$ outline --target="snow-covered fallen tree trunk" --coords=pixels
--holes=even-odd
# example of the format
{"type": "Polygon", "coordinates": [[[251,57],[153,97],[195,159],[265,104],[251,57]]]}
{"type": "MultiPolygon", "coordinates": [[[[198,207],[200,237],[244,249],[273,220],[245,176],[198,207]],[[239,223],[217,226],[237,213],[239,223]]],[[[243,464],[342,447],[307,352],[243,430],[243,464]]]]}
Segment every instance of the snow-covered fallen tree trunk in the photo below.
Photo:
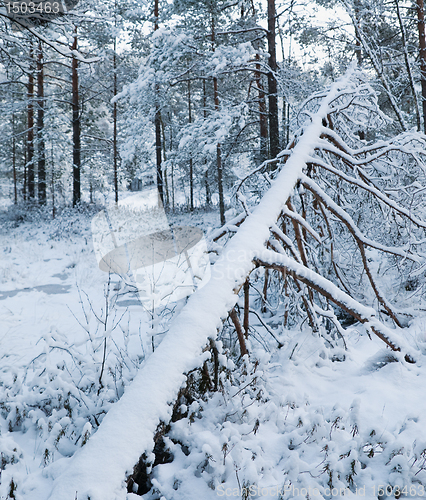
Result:
{"type": "MultiPolygon", "coordinates": [[[[49,500],[117,500],[126,498],[126,478],[133,470],[141,455],[145,453],[149,461],[154,445],[153,437],[160,422],[168,422],[171,417],[173,403],[186,378],[185,373],[204,362],[202,351],[209,338],[215,338],[223,320],[234,307],[238,298],[236,292],[260,261],[269,265],[286,266],[298,276],[301,281],[313,285],[331,295],[386,337],[388,330],[376,319],[374,310],[364,306],[340,290],[328,280],[317,275],[304,272],[303,264],[289,257],[274,260],[273,252],[265,249],[265,245],[297,182],[301,178],[303,169],[311,159],[315,145],[323,132],[323,123],[333,108],[333,102],[350,88],[356,87],[350,71],[346,76],[333,85],[324,97],[320,106],[289,155],[275,181],[255,209],[246,219],[228,243],[219,259],[213,267],[210,281],[190,298],[187,304],[173,322],[167,335],[158,348],[149,358],[122,397],[105,416],[98,430],[89,440],[87,444],[70,459],[66,471],[56,477],[51,491],[48,495],[49,500]]],[[[397,338],[387,339],[394,350],[398,350],[397,338]]]]}

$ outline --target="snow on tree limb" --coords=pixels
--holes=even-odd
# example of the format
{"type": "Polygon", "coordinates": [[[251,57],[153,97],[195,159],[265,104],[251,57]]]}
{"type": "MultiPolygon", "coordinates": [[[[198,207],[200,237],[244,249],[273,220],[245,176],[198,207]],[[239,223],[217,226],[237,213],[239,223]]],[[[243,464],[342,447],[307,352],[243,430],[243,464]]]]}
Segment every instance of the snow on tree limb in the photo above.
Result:
{"type": "MultiPolygon", "coordinates": [[[[100,61],[101,57],[94,57],[86,58],[77,50],[73,50],[64,43],[55,41],[41,33],[41,30],[37,29],[19,21],[18,19],[14,19],[14,23],[21,26],[20,27],[24,30],[29,33],[38,40],[42,42],[61,55],[67,58],[71,58],[73,57],[80,62],[89,64],[100,61]]],[[[8,36],[4,36],[4,40],[7,40],[18,45],[22,45],[18,36],[8,36]]],[[[5,8],[0,8],[0,17],[9,18],[5,8]]]]}
{"type": "Polygon", "coordinates": [[[426,222],[423,221],[414,216],[410,211],[398,204],[374,186],[369,185],[362,180],[352,177],[337,169],[328,163],[318,158],[312,158],[312,163],[315,165],[325,169],[338,176],[349,183],[357,186],[369,192],[400,214],[406,217],[415,224],[420,227],[426,228],[426,222]]]}
{"type": "MultiPolygon", "coordinates": [[[[298,280],[306,284],[349,313],[359,321],[371,327],[374,333],[390,347],[395,351],[401,351],[401,338],[380,322],[376,317],[376,313],[374,309],[363,305],[341,290],[329,280],[323,277],[317,273],[283,254],[279,254],[265,248],[258,257],[257,261],[258,265],[265,267],[271,267],[280,270],[285,267],[288,272],[293,273],[298,280]]],[[[409,346],[404,345],[404,351],[407,359],[412,363],[415,358],[409,346]]]]}

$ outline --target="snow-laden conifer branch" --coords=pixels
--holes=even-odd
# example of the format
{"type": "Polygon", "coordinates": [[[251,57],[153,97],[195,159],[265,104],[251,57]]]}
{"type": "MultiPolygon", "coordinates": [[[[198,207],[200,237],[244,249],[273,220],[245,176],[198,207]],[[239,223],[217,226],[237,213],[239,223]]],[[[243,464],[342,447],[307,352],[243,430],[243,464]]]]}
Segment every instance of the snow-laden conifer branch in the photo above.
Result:
{"type": "MultiPolygon", "coordinates": [[[[347,312],[359,321],[372,327],[372,331],[394,351],[401,351],[401,344],[406,344],[403,340],[391,330],[380,322],[376,317],[376,311],[372,308],[363,305],[346,293],[341,290],[329,280],[323,277],[314,271],[299,263],[287,256],[265,249],[255,261],[259,266],[272,268],[281,271],[285,268],[287,273],[291,273],[300,281],[316,291],[347,312]]],[[[407,361],[414,362],[415,356],[411,353],[411,349],[408,345],[404,345],[404,353],[407,361]]]]}
{"type": "Polygon", "coordinates": [[[365,190],[373,195],[394,210],[408,219],[416,225],[420,227],[426,228],[426,223],[415,216],[408,210],[397,203],[384,193],[374,186],[368,184],[362,180],[348,175],[342,171],[337,169],[330,164],[317,157],[312,157],[312,164],[322,168],[334,174],[347,182],[365,190]]]}
{"type": "Polygon", "coordinates": [[[402,134],[393,140],[389,141],[381,141],[372,146],[355,150],[351,148],[346,144],[342,140],[340,136],[332,131],[328,131],[321,135],[321,139],[327,138],[329,141],[320,140],[316,147],[334,154],[349,162],[353,165],[360,166],[368,164],[379,159],[392,152],[399,152],[411,155],[415,158],[416,153],[424,154],[424,149],[425,138],[421,134],[415,133],[407,137],[407,133],[402,134]],[[423,145],[423,149],[413,148],[413,141],[418,141],[420,145],[423,145]]]}
{"type": "Polygon", "coordinates": [[[246,213],[241,213],[235,217],[220,228],[212,232],[209,236],[209,240],[216,242],[226,234],[235,232],[237,227],[239,227],[244,221],[246,217],[246,213]]]}
{"type": "MultiPolygon", "coordinates": [[[[13,22],[18,25],[36,39],[42,42],[59,54],[67,58],[71,58],[73,57],[80,62],[89,64],[100,61],[100,57],[85,58],[80,51],[70,49],[65,43],[50,39],[49,37],[45,35],[39,30],[24,23],[15,18],[13,22]]],[[[22,47],[22,44],[19,36],[8,36],[7,40],[22,47]]],[[[0,8],[0,16],[9,19],[5,8],[0,8]]]]}
{"type": "Polygon", "coordinates": [[[302,216],[295,212],[291,210],[290,210],[288,206],[286,206],[283,211],[282,213],[290,218],[294,220],[300,225],[304,227],[317,241],[319,243],[321,243],[321,238],[315,229],[313,229],[309,223],[302,216]]]}
{"type": "Polygon", "coordinates": [[[378,242],[372,240],[364,235],[359,229],[355,223],[348,214],[331,199],[313,180],[302,174],[301,179],[302,184],[323,202],[327,208],[345,224],[357,240],[366,245],[386,253],[392,254],[404,258],[409,259],[415,262],[419,263],[423,261],[423,259],[417,255],[413,254],[409,248],[403,247],[392,247],[383,245],[378,242]]]}

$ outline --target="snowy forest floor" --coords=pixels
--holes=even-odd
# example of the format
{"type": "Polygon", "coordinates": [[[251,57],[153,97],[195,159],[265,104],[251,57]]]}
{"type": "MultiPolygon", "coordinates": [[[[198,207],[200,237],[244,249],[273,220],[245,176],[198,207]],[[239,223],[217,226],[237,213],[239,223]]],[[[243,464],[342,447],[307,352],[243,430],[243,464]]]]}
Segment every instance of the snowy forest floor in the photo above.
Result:
{"type": "MultiPolygon", "coordinates": [[[[421,355],[417,364],[400,364],[378,338],[369,338],[363,326],[355,323],[346,330],[347,350],[329,348],[323,339],[313,336],[306,323],[294,330],[286,329],[270,310],[262,316],[251,315],[251,334],[248,340],[250,361],[239,359],[235,334],[227,322],[219,338],[220,362],[220,391],[201,390],[199,383],[179,409],[180,415],[165,431],[163,441],[171,458],[153,469],[151,490],[143,496],[147,499],[187,500],[224,498],[299,498],[330,498],[344,496],[375,498],[424,496],[426,481],[426,403],[425,392],[426,366],[421,355]],[[277,350],[275,341],[261,323],[267,323],[282,346],[277,350]]],[[[38,216],[1,214],[0,273],[0,405],[1,499],[46,500],[53,481],[67,465],[67,459],[88,440],[112,404],[119,398],[151,351],[152,320],[129,292],[121,296],[118,280],[113,275],[109,293],[117,293],[105,327],[105,299],[108,275],[99,270],[94,255],[90,223],[97,210],[65,211],[52,221],[38,216]],[[105,339],[108,335],[105,368],[102,372],[105,339]]],[[[176,215],[172,220],[182,225],[214,227],[218,215],[212,212],[176,215]]],[[[404,332],[423,355],[426,351],[426,317],[419,317],[404,332]]],[[[171,309],[156,326],[155,344],[160,343],[171,309]]],[[[129,492],[129,500],[141,497],[129,492]]]]}

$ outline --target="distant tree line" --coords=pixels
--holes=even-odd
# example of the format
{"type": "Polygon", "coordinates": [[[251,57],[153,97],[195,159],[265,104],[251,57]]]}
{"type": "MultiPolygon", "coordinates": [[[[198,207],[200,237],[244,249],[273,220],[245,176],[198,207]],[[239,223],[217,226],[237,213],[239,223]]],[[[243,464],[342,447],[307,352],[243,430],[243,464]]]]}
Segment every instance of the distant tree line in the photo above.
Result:
{"type": "Polygon", "coordinates": [[[426,98],[426,44],[423,0],[411,1],[319,0],[315,2],[266,0],[260,3],[249,0],[176,0],[172,3],[156,0],[147,3],[79,1],[64,15],[29,26],[19,26],[0,7],[0,107],[1,111],[0,166],[3,197],[11,193],[14,203],[51,204],[54,213],[56,205],[94,201],[96,193],[114,192],[114,201],[136,175],[154,174],[162,202],[172,208],[184,204],[188,209],[217,203],[223,225],[230,191],[252,166],[267,162],[266,173],[277,167],[276,155],[290,142],[297,106],[315,88],[329,79],[334,80],[353,61],[369,72],[379,92],[381,108],[395,118],[389,128],[392,133],[413,128],[425,130],[426,98]],[[316,8],[326,8],[331,17],[325,25],[316,21],[316,8]],[[301,60],[303,50],[310,59],[309,72],[301,60]],[[345,28],[349,19],[352,30],[345,28]]]}

